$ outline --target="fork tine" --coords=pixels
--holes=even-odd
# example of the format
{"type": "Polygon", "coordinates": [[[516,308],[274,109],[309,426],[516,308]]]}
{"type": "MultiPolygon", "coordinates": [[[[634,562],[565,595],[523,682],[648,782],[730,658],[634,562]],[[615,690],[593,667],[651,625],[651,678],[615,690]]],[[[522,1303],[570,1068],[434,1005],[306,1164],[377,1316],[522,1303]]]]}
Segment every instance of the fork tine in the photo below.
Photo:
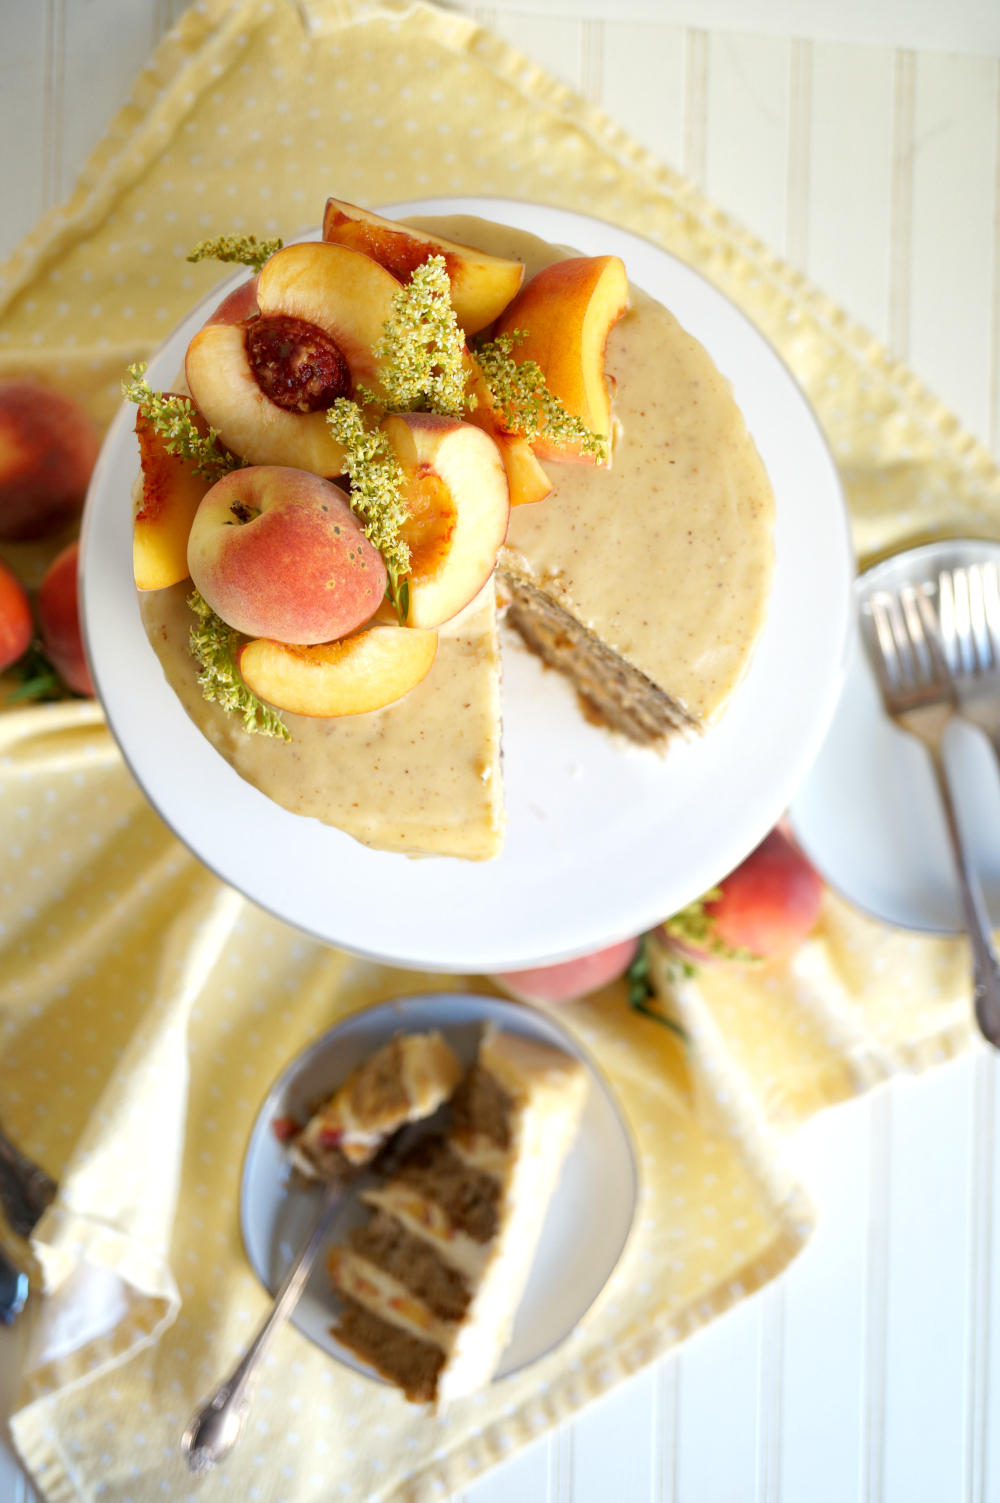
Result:
{"type": "Polygon", "coordinates": [[[900,662],[903,684],[915,685],[918,681],[918,675],[906,622],[903,615],[898,594],[886,592],[884,598],[886,613],[900,662]]]}
{"type": "Polygon", "coordinates": [[[960,661],[956,633],[955,610],[955,598],[951,571],[944,570],[939,575],[938,587],[939,603],[939,627],[946,660],[950,671],[954,674],[960,670],[960,661]]]}
{"type": "Polygon", "coordinates": [[[992,653],[985,612],[984,585],[981,567],[975,564],[968,567],[969,600],[971,629],[980,670],[987,671],[993,666],[992,653]]]}
{"type": "Polygon", "coordinates": [[[953,572],[953,581],[955,605],[955,628],[960,660],[960,671],[971,674],[975,672],[975,651],[972,637],[970,607],[968,572],[965,568],[956,568],[953,572]]]}
{"type": "Polygon", "coordinates": [[[910,584],[900,587],[899,598],[909,639],[916,661],[917,681],[931,681],[934,676],[934,667],[925,637],[920,611],[917,606],[917,592],[910,584]]]}
{"type": "Polygon", "coordinates": [[[990,638],[994,664],[1000,667],[1000,584],[996,562],[991,562],[982,566],[981,572],[983,585],[984,609],[990,638]]]}
{"type": "Polygon", "coordinates": [[[880,592],[872,595],[870,599],[870,605],[880,651],[877,658],[877,666],[891,693],[900,688],[902,681],[901,667],[892,630],[890,626],[884,603],[889,597],[880,592]]]}

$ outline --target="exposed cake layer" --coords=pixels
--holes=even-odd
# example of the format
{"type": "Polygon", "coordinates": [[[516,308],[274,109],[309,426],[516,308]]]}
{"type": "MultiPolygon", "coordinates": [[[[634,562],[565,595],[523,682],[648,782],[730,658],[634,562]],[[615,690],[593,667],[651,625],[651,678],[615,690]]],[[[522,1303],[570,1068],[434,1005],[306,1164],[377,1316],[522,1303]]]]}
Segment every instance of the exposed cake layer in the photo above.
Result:
{"type": "Polygon", "coordinates": [[[579,1122],[588,1085],[580,1062],[550,1047],[488,1029],[481,1044],[478,1061],[461,1084],[453,1102],[453,1127],[449,1138],[427,1137],[406,1159],[389,1185],[365,1193],[364,1200],[377,1211],[370,1222],[330,1255],[330,1273],[336,1287],[352,1304],[363,1306],[379,1325],[370,1332],[372,1348],[363,1352],[356,1330],[349,1344],[388,1377],[384,1353],[393,1343],[385,1328],[397,1328],[401,1340],[434,1343],[443,1357],[432,1395],[442,1402],[473,1391],[493,1376],[507,1342],[552,1193],[579,1122]]]}
{"type": "Polygon", "coordinates": [[[284,715],[293,739],[288,744],[243,732],[241,721],[203,698],[187,643],[196,618],[185,603],[192,587],[189,582],[139,595],[143,624],[167,679],[197,727],[239,775],[284,808],[334,826],[373,848],[412,854],[445,854],[483,861],[500,853],[505,822],[500,757],[500,663],[493,586],[484,592],[477,609],[440,629],[436,662],[427,677],[400,700],[376,712],[330,719],[284,715]]]}
{"type": "Polygon", "coordinates": [[[462,1074],[460,1062],[437,1030],[427,1034],[399,1034],[356,1068],[330,1100],[320,1107],[290,1146],[293,1161],[303,1174],[323,1177],[335,1172],[341,1155],[353,1167],[369,1162],[389,1136],[405,1123],[424,1119],[452,1094],[462,1074]]]}
{"type": "Polygon", "coordinates": [[[342,1295],[343,1309],[336,1331],[337,1339],[404,1392],[406,1398],[413,1402],[424,1403],[432,1402],[435,1398],[438,1375],[446,1357],[437,1345],[409,1334],[396,1325],[389,1324],[349,1297],[342,1295]]]}
{"type": "Polygon", "coordinates": [[[584,626],[549,593],[522,575],[515,555],[505,549],[498,571],[502,587],[510,599],[507,620],[520,634],[529,648],[548,664],[568,677],[576,688],[584,714],[643,744],[658,745],[674,732],[697,730],[697,722],[645,675],[612,650],[584,626]]]}

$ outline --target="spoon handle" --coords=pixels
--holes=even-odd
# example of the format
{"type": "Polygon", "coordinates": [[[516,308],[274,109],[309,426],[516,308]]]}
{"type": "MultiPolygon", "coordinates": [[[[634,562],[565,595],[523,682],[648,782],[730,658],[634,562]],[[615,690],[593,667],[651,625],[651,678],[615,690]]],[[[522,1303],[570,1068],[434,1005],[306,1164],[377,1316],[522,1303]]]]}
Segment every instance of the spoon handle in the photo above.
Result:
{"type": "Polygon", "coordinates": [[[251,1386],[259,1363],[270,1347],[278,1330],[291,1313],[320,1251],[343,1193],[343,1184],[335,1178],[327,1183],[318,1212],[274,1299],[271,1309],[259,1328],[243,1358],[194,1417],[185,1432],[182,1443],[191,1471],[197,1475],[206,1471],[230,1452],[241,1438],[252,1396],[251,1386]]]}

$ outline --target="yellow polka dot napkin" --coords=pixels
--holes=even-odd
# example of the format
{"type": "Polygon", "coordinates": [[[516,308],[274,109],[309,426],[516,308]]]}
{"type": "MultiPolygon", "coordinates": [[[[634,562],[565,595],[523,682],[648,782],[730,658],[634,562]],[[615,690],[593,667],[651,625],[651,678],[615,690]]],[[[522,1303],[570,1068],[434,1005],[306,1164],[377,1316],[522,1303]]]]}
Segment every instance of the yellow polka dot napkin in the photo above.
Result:
{"type": "MultiPolygon", "coordinates": [[[[45,1288],[13,1434],[29,1468],[50,1500],[188,1498],[425,1500],[445,1496],[780,1271],[807,1237],[812,1214],[782,1161],[780,1130],[900,1069],[922,1068],[970,1041],[965,947],[882,931],[830,898],[818,933],[790,965],[743,979],[718,971],[675,986],[654,962],[667,1009],[688,1037],[629,1010],[620,986],[560,1012],[616,1086],[638,1146],[643,1186],[633,1239],[599,1306],[559,1351],[434,1419],[333,1363],[288,1328],[268,1358],[245,1440],[226,1468],[193,1485],[180,1458],[179,1437],[191,1412],[241,1351],[266,1305],[239,1240],[239,1173],[249,1130],[269,1084],[295,1051],[350,1010],[393,994],[487,984],[379,968],[305,939],[225,888],[176,843],[133,784],[93,705],[70,702],[0,716],[0,1110],[6,1129],[61,1180],[60,1194],[27,1247],[0,1233],[45,1288]]],[[[103,423],[115,409],[123,366],[143,357],[226,268],[184,260],[196,240],[235,230],[288,237],[319,220],[327,193],[368,205],[420,195],[493,194],[561,205],[623,224],[697,265],[748,312],[784,354],[817,407],[848,484],[857,548],[866,557],[928,532],[998,533],[1000,476],[988,456],[918,384],[829,302],[580,99],[463,17],[406,0],[206,0],[192,8],[153,56],[67,203],[49,214],[0,271],[0,376],[27,374],[73,393],[103,423]]],[[[39,552],[10,545],[3,552],[26,575],[39,568],[39,552]]]]}

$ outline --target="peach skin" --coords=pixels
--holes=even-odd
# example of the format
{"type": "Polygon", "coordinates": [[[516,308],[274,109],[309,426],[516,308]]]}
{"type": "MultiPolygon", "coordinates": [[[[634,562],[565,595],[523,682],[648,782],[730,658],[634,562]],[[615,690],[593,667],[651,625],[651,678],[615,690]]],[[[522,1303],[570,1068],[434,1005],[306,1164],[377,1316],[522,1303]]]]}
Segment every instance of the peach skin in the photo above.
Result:
{"type": "MultiPolygon", "coordinates": [[[[605,374],[605,350],[609,332],[629,308],[628,287],[624,265],[617,256],[568,258],[545,267],[530,280],[497,321],[496,335],[522,330],[527,337],[512,350],[515,362],[536,361],[545,376],[548,387],[572,415],[580,417],[590,430],[611,440],[611,401],[605,374]]],[[[543,436],[531,446],[538,457],[555,461],[595,463],[595,456],[547,444],[543,436]]]]}
{"type": "Polygon", "coordinates": [[[408,520],[400,531],[410,550],[408,626],[432,629],[451,619],[477,595],[494,570],[509,520],[509,495],[505,470],[497,445],[479,429],[457,419],[428,414],[405,414],[386,417],[381,425],[404,472],[408,520]]]}
{"type": "MultiPolygon", "coordinates": [[[[168,587],[188,577],[187,548],[191,525],[201,500],[211,486],[211,481],[194,474],[195,462],[167,453],[164,441],[140,410],[136,419],[142,474],[142,495],[133,511],[133,560],[135,584],[142,591],[168,587]]],[[[206,435],[209,427],[199,413],[194,415],[198,433],[206,435]]]]}
{"type": "Polygon", "coordinates": [[[468,337],[492,323],[521,287],[524,273],[523,263],[489,255],[467,246],[427,234],[345,202],[329,198],[324,216],[323,239],[351,247],[373,258],[401,281],[407,281],[416,268],[437,254],[444,258],[451,286],[451,300],[459,325],[468,337]]]}
{"type": "Polygon", "coordinates": [[[86,413],[74,400],[32,382],[13,380],[0,383],[0,539],[24,541],[50,536],[75,519],[81,510],[99,447],[98,434],[86,413]]]}
{"type": "Polygon", "coordinates": [[[253,467],[231,472],[207,491],[198,508],[188,542],[188,567],[195,586],[208,605],[231,627],[252,637],[267,637],[294,644],[324,643],[347,634],[374,615],[386,591],[386,569],[381,555],[365,537],[343,490],[307,472],[281,467],[253,467]]]}
{"type": "Polygon", "coordinates": [[[268,640],[255,640],[243,645],[238,654],[238,668],[248,686],[262,699],[280,709],[301,715],[326,718],[367,713],[397,701],[427,675],[435,658],[438,640],[436,631],[404,629],[397,625],[379,623],[341,640],[312,647],[299,647],[268,640]]]}

